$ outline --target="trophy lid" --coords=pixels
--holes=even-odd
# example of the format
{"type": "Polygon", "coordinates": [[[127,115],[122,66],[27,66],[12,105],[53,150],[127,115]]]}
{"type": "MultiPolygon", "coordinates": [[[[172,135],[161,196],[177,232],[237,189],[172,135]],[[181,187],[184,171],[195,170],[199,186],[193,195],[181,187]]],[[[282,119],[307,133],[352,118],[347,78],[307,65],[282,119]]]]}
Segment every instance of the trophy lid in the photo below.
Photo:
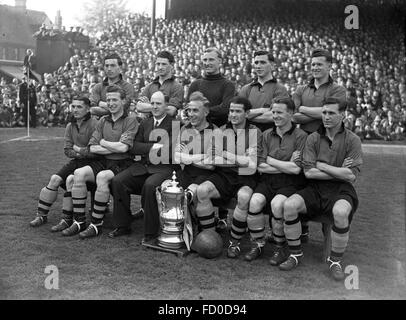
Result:
{"type": "Polygon", "coordinates": [[[176,181],[176,173],[177,172],[173,171],[172,181],[171,181],[164,187],[162,191],[166,193],[177,193],[175,194],[183,193],[183,188],[177,185],[180,183],[176,181]]]}

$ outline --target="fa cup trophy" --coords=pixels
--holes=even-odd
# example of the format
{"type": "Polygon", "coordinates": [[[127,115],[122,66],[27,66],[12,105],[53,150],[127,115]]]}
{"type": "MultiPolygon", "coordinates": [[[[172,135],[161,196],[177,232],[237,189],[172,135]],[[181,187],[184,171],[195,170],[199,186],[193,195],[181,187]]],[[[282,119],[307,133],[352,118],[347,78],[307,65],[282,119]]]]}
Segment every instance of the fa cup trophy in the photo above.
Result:
{"type": "Polygon", "coordinates": [[[190,239],[185,239],[184,235],[188,238],[189,233],[187,229],[185,229],[185,220],[188,214],[187,209],[187,197],[185,192],[182,187],[178,186],[178,182],[176,180],[176,173],[173,172],[172,180],[167,180],[162,183],[161,187],[158,187],[156,193],[160,217],[161,229],[159,237],[157,239],[158,246],[169,249],[178,249],[182,248],[186,245],[189,249],[190,239]]]}

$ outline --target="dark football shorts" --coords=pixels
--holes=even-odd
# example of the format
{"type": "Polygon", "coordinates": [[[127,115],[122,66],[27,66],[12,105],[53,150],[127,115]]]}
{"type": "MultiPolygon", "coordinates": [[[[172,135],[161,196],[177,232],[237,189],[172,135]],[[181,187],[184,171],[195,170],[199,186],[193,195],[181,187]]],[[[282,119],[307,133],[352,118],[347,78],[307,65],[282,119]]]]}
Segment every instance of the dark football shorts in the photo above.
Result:
{"type": "Polygon", "coordinates": [[[242,187],[246,186],[254,190],[255,190],[257,183],[257,174],[251,175],[239,175],[235,172],[224,172],[223,169],[216,169],[214,173],[207,178],[206,181],[210,181],[215,186],[219,193],[221,198],[221,203],[225,204],[229,202],[233,197],[236,197],[238,190],[242,187]]]}
{"type": "Polygon", "coordinates": [[[306,206],[307,212],[304,216],[308,219],[311,219],[316,216],[321,215],[328,215],[332,220],[333,218],[332,210],[335,203],[339,200],[345,200],[349,202],[352,208],[349,218],[349,222],[351,223],[354,214],[358,206],[358,198],[354,188],[349,182],[328,181],[312,180],[308,180],[308,184],[307,187],[297,192],[304,200],[306,206]]]}
{"type": "Polygon", "coordinates": [[[198,185],[202,183],[207,180],[208,177],[213,174],[214,170],[205,169],[190,165],[186,165],[183,170],[178,170],[177,175],[180,186],[184,189],[185,189],[192,184],[196,184],[198,185]]]}
{"type": "Polygon", "coordinates": [[[122,171],[123,171],[132,165],[135,162],[131,159],[113,160],[106,159],[102,159],[102,160],[95,161],[89,164],[93,171],[95,178],[99,172],[106,170],[110,170],[116,175],[122,171]]]}
{"type": "Polygon", "coordinates": [[[306,186],[306,181],[304,176],[301,172],[299,175],[292,175],[282,173],[278,174],[262,174],[259,182],[254,192],[262,194],[266,199],[266,203],[269,204],[275,196],[279,194],[284,196],[289,197],[306,186]]]}
{"type": "Polygon", "coordinates": [[[62,178],[64,182],[64,184],[66,180],[69,175],[73,174],[76,169],[89,165],[93,162],[97,161],[98,160],[84,159],[72,159],[61,168],[56,174],[62,178]]]}

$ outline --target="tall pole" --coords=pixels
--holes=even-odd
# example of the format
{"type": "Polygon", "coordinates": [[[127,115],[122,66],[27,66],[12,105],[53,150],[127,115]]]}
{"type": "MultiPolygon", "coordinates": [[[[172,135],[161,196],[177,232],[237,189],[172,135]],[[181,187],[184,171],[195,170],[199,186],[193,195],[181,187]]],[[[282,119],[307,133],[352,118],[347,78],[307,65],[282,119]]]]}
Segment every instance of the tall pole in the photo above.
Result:
{"type": "Polygon", "coordinates": [[[27,136],[30,137],[30,90],[30,68],[28,63],[27,78],[27,136]]]}
{"type": "Polygon", "coordinates": [[[154,35],[155,35],[156,21],[156,0],[152,0],[152,9],[151,26],[151,34],[154,35]]]}

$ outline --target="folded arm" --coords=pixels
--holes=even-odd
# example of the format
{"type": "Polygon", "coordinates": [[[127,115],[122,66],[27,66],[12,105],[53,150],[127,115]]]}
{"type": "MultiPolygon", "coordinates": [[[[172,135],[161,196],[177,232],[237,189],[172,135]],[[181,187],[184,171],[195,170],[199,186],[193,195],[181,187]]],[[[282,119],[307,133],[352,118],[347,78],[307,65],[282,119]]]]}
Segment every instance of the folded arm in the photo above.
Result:
{"type": "Polygon", "coordinates": [[[268,155],[266,162],[269,165],[279,170],[280,172],[288,174],[292,174],[296,175],[300,173],[301,169],[295,162],[291,161],[286,161],[278,160],[269,156],[268,155]]]}
{"type": "Polygon", "coordinates": [[[356,178],[354,174],[350,168],[346,167],[337,167],[321,162],[317,162],[316,164],[316,168],[322,172],[330,176],[335,179],[342,180],[350,183],[354,182],[356,178]]]}
{"type": "Polygon", "coordinates": [[[100,142],[100,146],[112,152],[113,153],[124,153],[128,151],[129,150],[129,146],[127,144],[120,142],[111,142],[104,139],[101,139],[100,142]]]}

